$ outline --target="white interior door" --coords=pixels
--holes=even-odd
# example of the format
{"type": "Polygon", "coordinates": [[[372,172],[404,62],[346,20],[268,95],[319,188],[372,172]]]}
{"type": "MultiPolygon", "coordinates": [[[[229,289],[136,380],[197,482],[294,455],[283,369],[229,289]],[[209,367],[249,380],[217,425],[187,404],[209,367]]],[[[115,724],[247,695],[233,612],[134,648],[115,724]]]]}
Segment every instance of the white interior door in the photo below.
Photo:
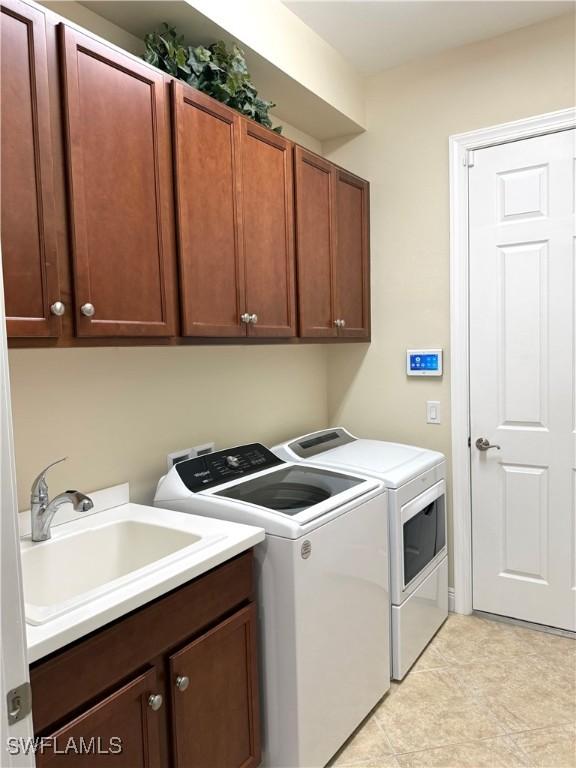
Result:
{"type": "Polygon", "coordinates": [[[7,693],[29,680],[28,672],[23,605],[23,599],[17,529],[17,509],[11,409],[6,341],[6,331],[2,271],[0,258],[0,620],[0,767],[5,768],[32,768],[35,764],[34,753],[25,749],[25,740],[32,737],[32,718],[30,713],[14,724],[9,724],[7,700],[7,693]],[[23,748],[19,748],[15,740],[23,739],[23,748]]]}
{"type": "Polygon", "coordinates": [[[576,289],[574,222],[575,130],[570,130],[475,151],[469,174],[470,267],[470,377],[473,569],[473,608],[564,629],[576,629],[575,501],[576,497],[575,299],[576,289]],[[475,445],[480,437],[501,447],[482,450],[475,445]]]}

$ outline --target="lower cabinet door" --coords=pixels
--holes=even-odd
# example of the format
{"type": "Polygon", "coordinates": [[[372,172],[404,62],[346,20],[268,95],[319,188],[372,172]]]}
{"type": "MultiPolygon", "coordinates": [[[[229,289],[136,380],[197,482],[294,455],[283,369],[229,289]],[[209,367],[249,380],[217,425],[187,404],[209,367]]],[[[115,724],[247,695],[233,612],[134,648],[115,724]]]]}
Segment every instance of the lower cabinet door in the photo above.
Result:
{"type": "Polygon", "coordinates": [[[58,730],[43,737],[39,743],[36,759],[37,768],[90,768],[94,766],[120,768],[161,768],[160,745],[160,731],[164,716],[162,698],[157,689],[157,675],[155,669],[151,669],[133,680],[84,712],[58,730]]]}
{"type": "Polygon", "coordinates": [[[254,605],[249,605],[170,657],[173,721],[172,725],[175,760],[177,768],[252,768],[260,763],[259,705],[256,646],[256,611],[254,605]]]}

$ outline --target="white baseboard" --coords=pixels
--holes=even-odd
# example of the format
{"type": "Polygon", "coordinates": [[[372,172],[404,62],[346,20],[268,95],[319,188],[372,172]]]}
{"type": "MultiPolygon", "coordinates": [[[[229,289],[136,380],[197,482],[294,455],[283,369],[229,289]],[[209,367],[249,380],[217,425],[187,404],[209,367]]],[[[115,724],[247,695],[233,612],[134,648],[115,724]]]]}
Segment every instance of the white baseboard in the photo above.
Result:
{"type": "Polygon", "coordinates": [[[453,587],[449,587],[448,590],[448,608],[449,612],[454,612],[455,610],[455,591],[453,587]]]}

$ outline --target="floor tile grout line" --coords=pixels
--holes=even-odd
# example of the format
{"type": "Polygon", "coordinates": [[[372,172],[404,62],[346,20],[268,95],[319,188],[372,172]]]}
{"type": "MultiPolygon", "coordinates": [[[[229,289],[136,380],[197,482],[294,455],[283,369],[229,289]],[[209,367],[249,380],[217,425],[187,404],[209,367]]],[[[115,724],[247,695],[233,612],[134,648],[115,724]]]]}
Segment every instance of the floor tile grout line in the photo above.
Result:
{"type": "MultiPolygon", "coordinates": [[[[441,744],[443,745],[432,746],[401,752],[393,753],[393,757],[400,757],[404,755],[408,755],[443,749],[447,749],[477,744],[485,742],[494,741],[501,739],[506,740],[510,739],[510,734],[500,734],[495,736],[484,737],[479,739],[470,739],[463,741],[441,744]]],[[[515,748],[519,749],[521,748],[514,744],[515,748]]],[[[537,730],[545,730],[543,729],[534,729],[537,730]]]]}

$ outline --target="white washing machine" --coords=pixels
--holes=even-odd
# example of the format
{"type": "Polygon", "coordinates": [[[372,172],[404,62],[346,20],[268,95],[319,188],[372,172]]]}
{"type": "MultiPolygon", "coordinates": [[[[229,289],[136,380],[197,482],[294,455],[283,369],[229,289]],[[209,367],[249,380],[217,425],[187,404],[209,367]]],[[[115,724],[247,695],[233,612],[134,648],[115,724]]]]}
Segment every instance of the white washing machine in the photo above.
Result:
{"type": "Polygon", "coordinates": [[[346,472],[284,462],[260,444],[250,444],[177,463],[158,484],[154,503],[171,509],[256,525],[265,529],[267,538],[256,547],[262,683],[263,764],[275,768],[318,768],[325,765],[390,687],[389,644],[389,562],[388,558],[386,490],[378,480],[346,472]]]}
{"type": "Polygon", "coordinates": [[[305,435],[274,447],[272,452],[289,461],[312,462],[336,471],[357,472],[380,479],[388,489],[388,507],[390,535],[391,593],[391,637],[392,677],[401,680],[448,616],[448,570],[446,536],[445,457],[442,453],[402,444],[358,438],[340,427],[305,435]]]}

